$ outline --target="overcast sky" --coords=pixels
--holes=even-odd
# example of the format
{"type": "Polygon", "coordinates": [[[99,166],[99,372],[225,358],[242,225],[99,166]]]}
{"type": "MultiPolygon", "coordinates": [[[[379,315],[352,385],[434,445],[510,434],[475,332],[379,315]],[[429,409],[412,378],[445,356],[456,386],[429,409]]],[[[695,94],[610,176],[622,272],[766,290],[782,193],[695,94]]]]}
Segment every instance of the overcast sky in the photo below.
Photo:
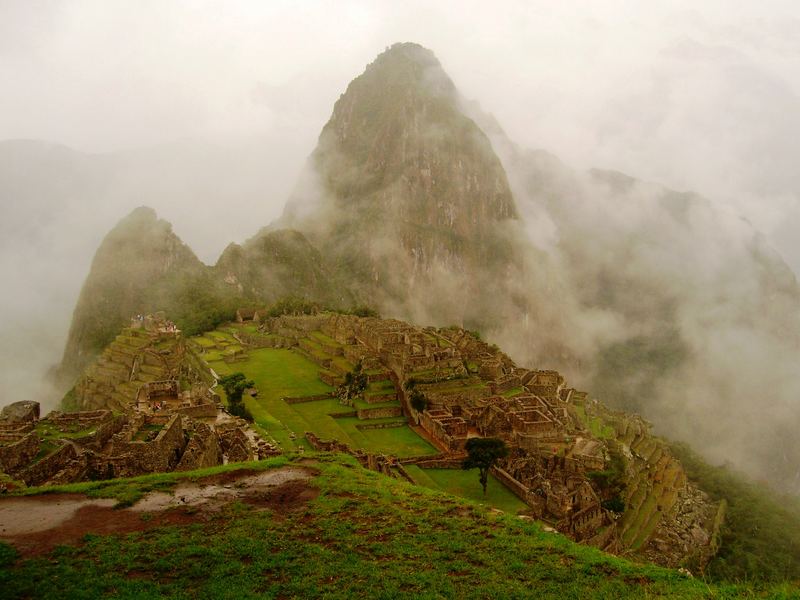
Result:
{"type": "MultiPolygon", "coordinates": [[[[548,149],[573,166],[612,168],[682,189],[694,189],[740,211],[766,233],[795,269],[800,272],[800,245],[794,234],[800,224],[800,2],[773,0],[743,3],[716,1],[469,2],[404,1],[400,2],[200,1],[88,1],[0,0],[0,139],[31,138],[54,141],[88,152],[122,151],[184,139],[231,140],[255,135],[266,142],[285,167],[264,193],[263,223],[280,213],[285,196],[339,94],[376,54],[395,41],[417,41],[433,50],[464,95],[481,103],[522,146],[548,149]]],[[[204,255],[201,234],[163,208],[180,233],[204,255]]],[[[241,224],[240,239],[253,233],[253,222],[241,224]]]]}

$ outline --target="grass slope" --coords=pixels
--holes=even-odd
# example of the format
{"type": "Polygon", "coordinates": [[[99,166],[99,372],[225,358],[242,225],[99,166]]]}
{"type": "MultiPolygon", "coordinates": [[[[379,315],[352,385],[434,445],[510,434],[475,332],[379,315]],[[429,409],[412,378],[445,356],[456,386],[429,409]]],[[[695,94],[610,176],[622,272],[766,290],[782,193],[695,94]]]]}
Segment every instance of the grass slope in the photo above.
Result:
{"type": "MultiPolygon", "coordinates": [[[[791,597],[793,590],[787,587],[758,590],[748,586],[710,586],[666,569],[632,563],[571,542],[562,536],[545,532],[536,524],[507,515],[492,513],[474,503],[361,469],[349,456],[318,454],[314,467],[321,473],[310,482],[321,490],[319,496],[291,512],[279,514],[234,503],[206,522],[180,526],[167,526],[125,535],[87,536],[79,547],[59,547],[48,556],[18,561],[12,548],[0,543],[0,588],[3,598],[153,598],[401,598],[649,598],[653,597],[692,598],[791,597]]],[[[184,477],[196,478],[198,473],[154,475],[105,483],[76,484],[59,489],[130,498],[152,488],[164,489],[184,477]]],[[[243,467],[261,469],[285,465],[292,457],[280,457],[271,460],[203,470],[203,474],[243,467]]]]}
{"type": "Polygon", "coordinates": [[[405,468],[417,484],[436,490],[442,491],[497,508],[511,514],[528,509],[527,505],[523,502],[501,483],[491,476],[487,488],[487,493],[484,498],[476,470],[467,471],[456,469],[423,469],[414,465],[409,465],[405,468]]]}

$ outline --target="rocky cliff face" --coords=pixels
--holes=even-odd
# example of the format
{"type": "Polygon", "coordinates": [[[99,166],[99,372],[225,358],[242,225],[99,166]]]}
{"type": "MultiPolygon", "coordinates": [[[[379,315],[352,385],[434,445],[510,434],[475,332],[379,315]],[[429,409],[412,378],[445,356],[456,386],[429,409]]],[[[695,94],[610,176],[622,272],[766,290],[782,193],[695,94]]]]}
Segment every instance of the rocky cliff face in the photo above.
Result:
{"type": "Polygon", "coordinates": [[[432,52],[415,44],[396,44],[377,57],[336,102],[331,118],[325,126],[298,189],[288,203],[282,222],[305,232],[320,249],[333,269],[349,280],[358,298],[396,314],[428,320],[448,319],[484,322],[487,314],[480,300],[487,285],[502,286],[509,272],[520,268],[514,246],[518,226],[517,213],[506,175],[485,134],[461,111],[458,93],[432,52]],[[454,289],[465,295],[452,303],[454,289]]]}

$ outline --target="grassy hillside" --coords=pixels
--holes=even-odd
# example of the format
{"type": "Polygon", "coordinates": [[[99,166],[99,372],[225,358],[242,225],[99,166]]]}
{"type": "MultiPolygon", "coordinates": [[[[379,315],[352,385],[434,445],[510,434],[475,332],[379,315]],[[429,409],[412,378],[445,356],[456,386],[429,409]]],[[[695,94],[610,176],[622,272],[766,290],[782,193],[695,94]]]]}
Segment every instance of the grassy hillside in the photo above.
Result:
{"type": "MultiPolygon", "coordinates": [[[[238,501],[186,524],[151,527],[125,535],[86,535],[77,546],[62,546],[43,556],[21,559],[9,545],[0,544],[0,589],[4,598],[45,597],[191,598],[308,597],[345,598],[446,597],[469,598],[646,598],[655,597],[686,598],[790,597],[797,591],[786,587],[760,591],[748,586],[710,586],[671,570],[634,564],[573,543],[558,534],[544,532],[537,524],[487,510],[470,502],[361,469],[351,458],[338,455],[306,455],[301,459],[304,468],[313,468],[316,474],[307,484],[319,493],[309,499],[261,510],[238,501]]],[[[263,462],[225,466],[194,473],[154,475],[104,483],[77,484],[47,491],[72,491],[132,500],[148,489],[166,490],[180,481],[243,468],[258,470],[278,468],[300,458],[283,456],[263,462]]],[[[156,518],[150,513],[140,513],[144,523],[156,518]]]]}

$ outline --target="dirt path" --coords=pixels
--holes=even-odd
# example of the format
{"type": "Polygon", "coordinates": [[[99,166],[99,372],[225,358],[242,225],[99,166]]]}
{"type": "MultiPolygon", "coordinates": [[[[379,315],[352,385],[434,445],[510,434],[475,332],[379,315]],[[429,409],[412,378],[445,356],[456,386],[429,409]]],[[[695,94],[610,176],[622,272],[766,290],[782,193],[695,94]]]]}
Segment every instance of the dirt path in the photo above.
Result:
{"type": "Polygon", "coordinates": [[[40,555],[48,552],[58,545],[72,545],[80,543],[86,534],[109,534],[141,531],[164,525],[178,525],[204,521],[234,500],[253,506],[257,510],[267,509],[279,514],[297,509],[318,495],[318,489],[308,483],[318,472],[309,467],[290,466],[267,471],[238,470],[210,476],[196,482],[181,483],[171,492],[151,492],[131,507],[115,510],[116,501],[112,499],[91,499],[79,494],[49,494],[40,496],[0,498],[0,539],[12,544],[25,557],[40,555]]]}

